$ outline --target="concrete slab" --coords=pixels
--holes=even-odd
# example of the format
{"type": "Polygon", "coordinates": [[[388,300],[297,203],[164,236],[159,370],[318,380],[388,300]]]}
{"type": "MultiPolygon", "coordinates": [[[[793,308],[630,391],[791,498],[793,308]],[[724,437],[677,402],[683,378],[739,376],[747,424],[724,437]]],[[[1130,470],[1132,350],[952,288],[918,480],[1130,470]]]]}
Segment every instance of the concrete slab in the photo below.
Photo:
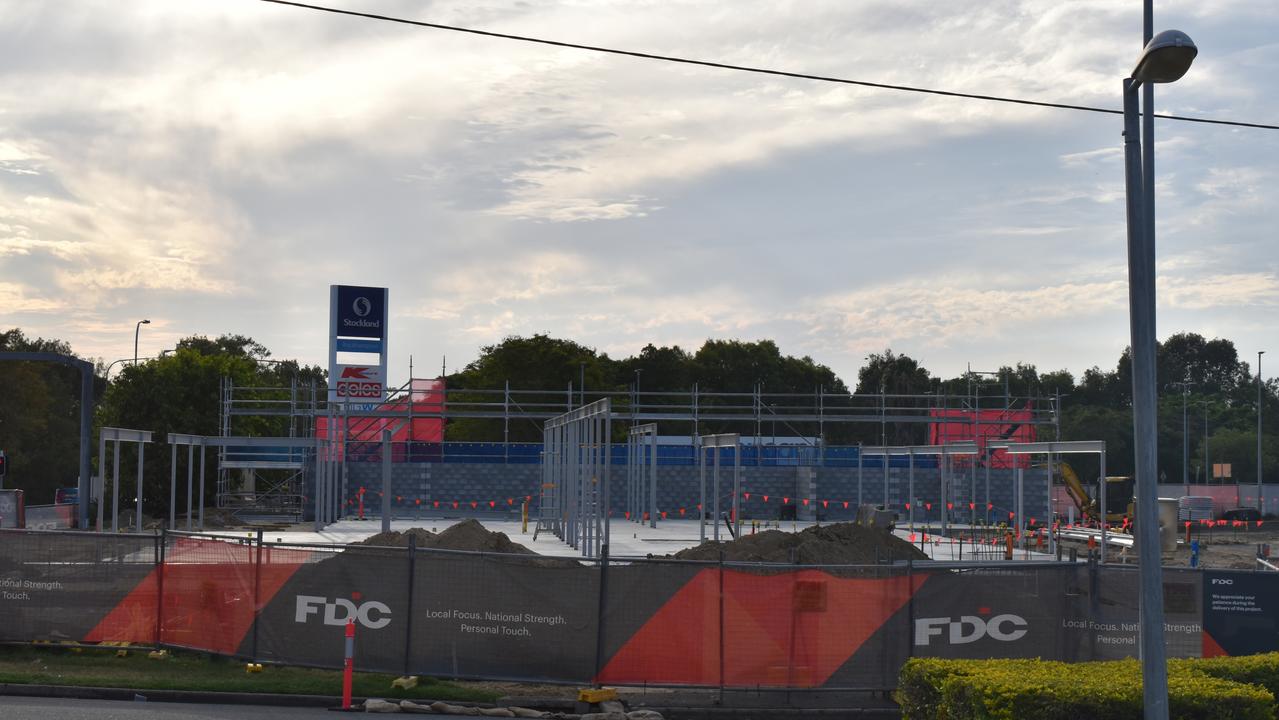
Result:
{"type": "MultiPolygon", "coordinates": [[[[664,520],[656,528],[614,517],[610,525],[610,547],[613,558],[628,558],[668,555],[701,543],[696,519],[664,520]]],[[[289,530],[269,531],[263,536],[267,541],[302,544],[347,544],[363,540],[380,532],[382,522],[376,518],[368,520],[342,520],[316,533],[309,525],[301,525],[289,530]]],[[[913,543],[933,559],[941,561],[993,561],[1003,559],[1002,544],[974,546],[971,541],[964,541],[927,532],[928,541],[924,542],[925,529],[921,526],[915,529],[913,543]]],[[[512,540],[542,555],[558,557],[581,557],[581,553],[550,533],[541,533],[535,541],[532,520],[526,533],[522,530],[521,521],[499,517],[492,518],[476,517],[488,530],[506,533],[512,540]]],[[[391,530],[402,531],[418,527],[438,533],[467,518],[436,515],[412,519],[396,519],[391,522],[391,530]]],[[[785,521],[761,525],[758,529],[779,529],[796,532],[812,526],[813,522],[785,521]]],[[[1014,560],[1044,561],[1056,559],[1053,554],[1020,549],[1014,552],[1014,560]]],[[[912,541],[912,533],[905,527],[895,531],[903,540],[912,541]]],[[[727,530],[721,525],[720,540],[732,539],[727,530]]],[[[707,523],[705,531],[707,539],[713,538],[713,528],[707,523]]],[[[961,532],[964,526],[952,526],[952,533],[961,532]]],[[[745,525],[742,533],[751,533],[751,525],[745,525]]]]}

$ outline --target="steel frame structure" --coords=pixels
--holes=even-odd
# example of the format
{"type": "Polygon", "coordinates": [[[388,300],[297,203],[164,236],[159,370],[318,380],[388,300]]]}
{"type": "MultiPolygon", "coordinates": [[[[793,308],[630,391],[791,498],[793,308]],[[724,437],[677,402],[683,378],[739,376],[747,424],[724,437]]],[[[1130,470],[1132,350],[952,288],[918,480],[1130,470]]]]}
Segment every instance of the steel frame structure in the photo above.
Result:
{"type": "MultiPolygon", "coordinates": [[[[1002,445],[1006,452],[1013,455],[1028,454],[1095,454],[1099,456],[1100,473],[1098,501],[1101,519],[1100,562],[1105,563],[1107,536],[1106,518],[1107,514],[1106,485],[1106,447],[1104,441],[1059,441],[1061,442],[1007,443],[1002,445]]],[[[1024,509],[1022,499],[1024,488],[1023,472],[1019,467],[1017,481],[1017,518],[1019,531],[1024,528],[1024,509]]],[[[1051,479],[1051,468],[1049,474],[1051,479]]]]}
{"type": "Polygon", "coordinates": [[[706,491],[706,451],[710,450],[713,457],[712,473],[713,493],[713,507],[712,516],[714,541],[720,542],[721,500],[722,496],[720,480],[721,456],[725,448],[733,448],[733,488],[732,497],[733,535],[740,536],[740,518],[741,451],[740,435],[733,433],[725,434],[705,435],[698,438],[697,446],[699,479],[699,540],[704,543],[706,539],[705,519],[707,514],[706,491]]]}
{"type": "Polygon", "coordinates": [[[561,513],[562,523],[555,534],[587,558],[600,557],[606,550],[609,541],[610,471],[612,414],[610,398],[604,398],[550,419],[544,424],[544,489],[561,513]]]}
{"type": "Polygon", "coordinates": [[[169,528],[176,529],[177,472],[178,458],[178,446],[187,446],[187,482],[186,531],[192,531],[194,455],[196,447],[200,448],[199,468],[199,528],[203,532],[204,522],[205,458],[204,448],[206,439],[202,436],[173,433],[169,433],[166,440],[171,447],[171,460],[169,528]]]}
{"type": "Polygon", "coordinates": [[[141,532],[143,495],[143,471],[146,444],[152,442],[152,432],[148,431],[109,427],[102,427],[99,431],[99,473],[103,480],[99,487],[97,514],[97,529],[102,532],[105,501],[105,473],[106,447],[108,442],[112,442],[113,463],[112,486],[113,503],[112,532],[119,532],[119,484],[120,442],[137,444],[138,451],[136,482],[136,512],[135,531],[141,532]]]}
{"type": "MultiPolygon", "coordinates": [[[[914,485],[915,455],[940,456],[942,461],[939,465],[939,491],[943,532],[949,527],[949,521],[947,504],[951,502],[949,478],[950,473],[949,458],[955,455],[974,455],[978,453],[977,443],[970,441],[942,445],[868,447],[862,448],[862,454],[872,456],[881,456],[885,458],[883,465],[885,469],[883,497],[887,508],[887,493],[889,457],[896,455],[904,455],[909,457],[907,499],[903,504],[907,512],[909,526],[912,532],[914,528],[914,511],[918,502],[914,495],[914,485]]],[[[987,503],[989,506],[989,485],[987,485],[987,503]]],[[[970,503],[972,497],[970,489],[970,503]]]]}
{"type": "Polygon", "coordinates": [[[647,522],[651,528],[657,528],[658,509],[657,494],[658,435],[656,422],[631,427],[628,432],[626,466],[626,511],[630,521],[643,524],[647,514],[647,522]]]}
{"type": "MultiPolygon", "coordinates": [[[[747,392],[704,392],[696,384],[685,392],[622,390],[585,393],[569,382],[564,390],[512,390],[508,381],[501,389],[437,389],[441,400],[424,409],[411,402],[415,380],[389,392],[384,404],[373,410],[351,410],[342,403],[329,403],[324,388],[315,384],[265,388],[235,386],[228,377],[222,382],[220,436],[234,436],[241,418],[287,417],[289,437],[317,437],[321,418],[328,418],[328,431],[319,441],[314,468],[321,523],[333,522],[341,513],[339,497],[348,497],[345,442],[361,430],[360,423],[410,422],[418,418],[491,420],[502,424],[502,440],[509,440],[511,421],[549,423],[585,406],[608,399],[611,412],[633,424],[687,425],[694,447],[705,423],[736,425],[754,434],[756,446],[765,432],[764,421],[779,424],[790,435],[808,436],[813,464],[824,465],[825,433],[832,424],[865,423],[933,423],[956,424],[979,434],[980,426],[1003,420],[985,420],[975,411],[971,417],[934,417],[929,413],[936,408],[980,408],[980,385],[970,384],[969,393],[935,395],[830,393],[819,387],[811,393],[765,393],[759,384],[747,392]]],[[[228,468],[225,447],[218,456],[218,506],[240,513],[299,514],[310,499],[303,496],[309,469],[296,462],[284,468],[265,454],[260,461],[242,455],[228,468]],[[230,473],[238,469],[256,473],[268,470],[287,471],[287,477],[256,483],[253,495],[238,490],[230,473]]],[[[560,488],[547,488],[552,474],[544,464],[568,460],[543,449],[544,474],[537,530],[563,535],[568,509],[560,488]]],[[[1056,427],[1058,399],[1003,397],[1004,409],[1021,405],[1032,414],[1023,424],[1056,427]]],[[[883,503],[887,504],[887,466],[885,462],[883,503]]],[[[866,480],[858,459],[859,491],[866,480]]]]}

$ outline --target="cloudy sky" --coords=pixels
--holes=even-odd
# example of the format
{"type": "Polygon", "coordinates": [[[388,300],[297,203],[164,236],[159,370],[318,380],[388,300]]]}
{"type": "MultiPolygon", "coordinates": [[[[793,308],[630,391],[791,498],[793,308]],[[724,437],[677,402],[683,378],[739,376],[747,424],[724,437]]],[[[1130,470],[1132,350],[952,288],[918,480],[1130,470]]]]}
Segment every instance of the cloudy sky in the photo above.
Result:
{"type": "MultiPolygon", "coordinates": [[[[650,343],[698,347],[706,338],[773,339],[789,354],[810,355],[852,381],[866,354],[892,347],[944,375],[1022,361],[1047,369],[1111,367],[1128,340],[1121,125],[1117,116],[1002,105],[699,68],[410,27],[242,0],[0,2],[0,326],[68,340],[78,352],[110,360],[132,355],[134,322],[145,317],[140,353],[152,355],[190,334],[252,335],[279,356],[324,363],[329,284],[390,287],[392,381],[404,379],[410,354],[418,368],[456,367],[507,335],[547,332],[623,357],[650,343]]],[[[495,31],[848,78],[1111,107],[1142,43],[1139,0],[843,0],[696,2],[637,0],[327,0],[338,7],[495,31]]],[[[1231,338],[1246,358],[1267,347],[1279,356],[1279,251],[1276,247],[1279,132],[1158,121],[1159,337],[1181,330],[1231,338]]],[[[1157,90],[1159,112],[1278,123],[1279,17],[1272,0],[1168,0],[1156,4],[1156,26],[1183,29],[1200,45],[1200,56],[1184,80],[1157,90]]]]}

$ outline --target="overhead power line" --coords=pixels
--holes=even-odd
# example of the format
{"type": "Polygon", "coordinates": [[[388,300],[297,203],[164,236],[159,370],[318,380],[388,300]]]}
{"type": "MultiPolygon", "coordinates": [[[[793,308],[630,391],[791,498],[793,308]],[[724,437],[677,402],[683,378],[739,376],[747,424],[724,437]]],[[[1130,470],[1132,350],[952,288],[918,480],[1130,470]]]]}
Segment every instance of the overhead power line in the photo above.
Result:
{"type": "MultiPolygon", "coordinates": [[[[652,60],[743,72],[904,92],[1049,108],[1118,115],[1124,112],[1120,109],[1041,101],[993,95],[968,93],[894,84],[882,83],[748,66],[626,50],[495,32],[323,6],[287,0],[260,0],[273,4],[413,26],[544,45],[652,60]]],[[[1154,113],[1154,117],[1168,120],[1273,130],[1279,130],[1279,125],[1154,113]]]]}

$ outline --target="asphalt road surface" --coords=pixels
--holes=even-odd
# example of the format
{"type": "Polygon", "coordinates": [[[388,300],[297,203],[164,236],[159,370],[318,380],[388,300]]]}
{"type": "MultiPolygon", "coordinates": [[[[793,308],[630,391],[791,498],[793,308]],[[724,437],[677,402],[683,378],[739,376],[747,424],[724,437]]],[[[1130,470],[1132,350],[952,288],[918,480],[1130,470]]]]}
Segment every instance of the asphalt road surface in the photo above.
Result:
{"type": "Polygon", "coordinates": [[[223,719],[246,720],[291,720],[307,718],[326,718],[330,720],[345,717],[346,713],[334,713],[322,708],[273,707],[244,705],[205,705],[186,703],[139,702],[0,696],[0,718],[7,720],[113,720],[213,720],[223,719]]]}

